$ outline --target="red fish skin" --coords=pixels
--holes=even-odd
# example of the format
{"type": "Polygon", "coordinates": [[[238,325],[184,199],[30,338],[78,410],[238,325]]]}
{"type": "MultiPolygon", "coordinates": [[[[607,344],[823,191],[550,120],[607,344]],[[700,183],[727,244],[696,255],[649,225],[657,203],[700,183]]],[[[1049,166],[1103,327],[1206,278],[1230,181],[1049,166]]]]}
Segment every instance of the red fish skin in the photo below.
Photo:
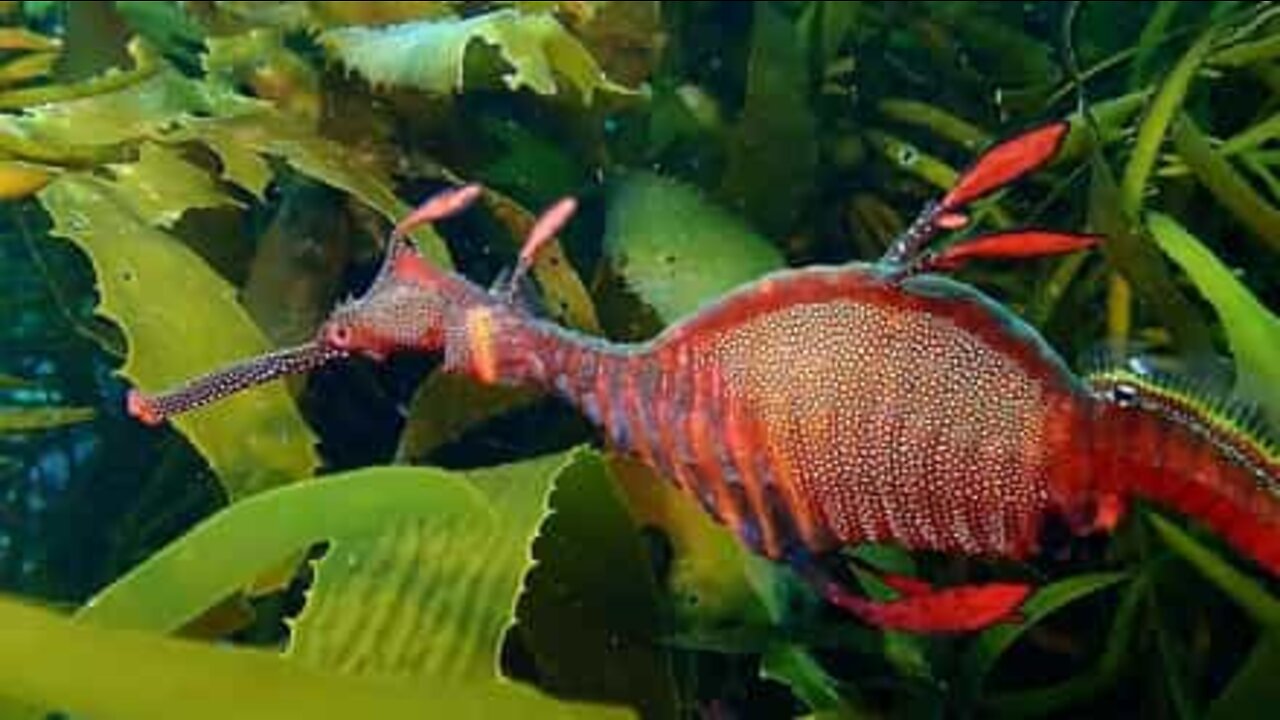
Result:
{"type": "MultiPolygon", "coordinates": [[[[1280,574],[1280,503],[1258,490],[1256,480],[1199,436],[1148,412],[1122,411],[1094,396],[1030,328],[978,292],[930,275],[889,283],[872,265],[779,272],[752,284],[655,338],[638,345],[605,344],[495,305],[487,353],[496,358],[498,381],[538,386],[559,394],[598,424],[615,449],[635,455],[690,494],[756,552],[780,560],[796,549],[818,554],[862,542],[891,542],[911,550],[933,550],[975,557],[1025,559],[1037,552],[1041,525],[1050,514],[1067,517],[1079,534],[1113,528],[1130,498],[1144,498],[1207,523],[1245,554],[1280,574]]],[[[467,356],[458,354],[456,370],[469,371],[467,356]]]]}

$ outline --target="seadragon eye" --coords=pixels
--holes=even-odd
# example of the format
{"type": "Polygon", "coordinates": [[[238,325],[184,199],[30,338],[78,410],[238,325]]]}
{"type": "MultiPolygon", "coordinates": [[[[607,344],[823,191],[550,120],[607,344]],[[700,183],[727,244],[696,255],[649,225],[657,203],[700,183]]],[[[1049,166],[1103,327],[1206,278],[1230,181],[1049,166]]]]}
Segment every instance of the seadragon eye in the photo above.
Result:
{"type": "Polygon", "coordinates": [[[1126,383],[1122,383],[1111,389],[1111,400],[1121,407],[1128,408],[1138,405],[1138,389],[1132,385],[1126,383]]]}
{"type": "Polygon", "coordinates": [[[326,329],[324,338],[327,345],[335,349],[346,350],[350,350],[353,340],[353,333],[351,327],[344,323],[333,323],[326,329]]]}

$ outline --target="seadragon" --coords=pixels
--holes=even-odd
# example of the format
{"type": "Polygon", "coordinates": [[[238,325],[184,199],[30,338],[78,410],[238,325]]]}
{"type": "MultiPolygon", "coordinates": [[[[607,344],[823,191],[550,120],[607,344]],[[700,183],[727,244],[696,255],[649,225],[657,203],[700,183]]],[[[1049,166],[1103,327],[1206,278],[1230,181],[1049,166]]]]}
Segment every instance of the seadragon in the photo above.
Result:
{"type": "Polygon", "coordinates": [[[1031,257],[1086,251],[1100,240],[1090,236],[1030,229],[982,235],[937,249],[936,236],[971,224],[966,207],[1051,160],[1069,130],[1059,121],[1028,130],[985,151],[944,196],[930,203],[878,261],[778,270],[734,291],[644,342],[618,343],[570,330],[538,315],[515,291],[539,251],[576,211],[572,197],[553,205],[534,225],[507,280],[488,288],[428,263],[406,236],[414,228],[464,211],[483,191],[473,184],[441,191],[393,228],[381,268],[363,296],[338,306],[307,343],[217,370],[162,394],[129,393],[128,411],[150,425],[256,385],[357,354],[380,360],[399,352],[440,353],[444,371],[468,375],[481,383],[532,387],[560,396],[593,422],[613,449],[635,457],[686,492],[751,550],[791,567],[826,600],[875,626],[917,632],[964,632],[1015,619],[1033,586],[1015,580],[938,587],[916,578],[884,575],[898,597],[876,602],[853,591],[838,561],[841,548],[874,542],[978,558],[1024,560],[1041,552],[1054,527],[1082,535],[1113,530],[1138,499],[1202,522],[1247,559],[1280,576],[1280,456],[1276,443],[1231,404],[1203,397],[1182,384],[1123,365],[1076,375],[1031,326],[980,291],[944,274],[974,260],[1031,257]]]}

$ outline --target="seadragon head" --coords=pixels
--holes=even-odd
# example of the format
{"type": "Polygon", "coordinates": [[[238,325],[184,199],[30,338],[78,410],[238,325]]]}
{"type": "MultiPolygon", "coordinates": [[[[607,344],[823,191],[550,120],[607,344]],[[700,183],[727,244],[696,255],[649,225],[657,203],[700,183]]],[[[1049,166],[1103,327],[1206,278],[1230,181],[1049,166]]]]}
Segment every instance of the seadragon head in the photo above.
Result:
{"type": "Polygon", "coordinates": [[[429,353],[443,348],[450,322],[478,303],[492,302],[492,294],[457,275],[441,269],[426,261],[405,236],[415,227],[462,211],[480,195],[480,187],[469,185],[438,194],[399,223],[391,234],[388,249],[378,274],[365,293],[336,307],[308,342],[248,359],[209,373],[158,394],[146,394],[133,389],[127,397],[127,412],[143,423],[156,425],[171,417],[215,402],[222,398],[288,375],[305,373],[337,360],[360,354],[379,361],[396,352],[407,350],[429,353]]]}

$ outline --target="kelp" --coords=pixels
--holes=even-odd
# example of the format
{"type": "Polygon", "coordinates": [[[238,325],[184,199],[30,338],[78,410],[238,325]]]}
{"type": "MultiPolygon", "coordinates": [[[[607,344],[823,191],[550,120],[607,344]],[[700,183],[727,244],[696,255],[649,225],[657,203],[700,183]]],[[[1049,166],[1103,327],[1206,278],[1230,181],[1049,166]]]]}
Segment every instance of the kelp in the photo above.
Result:
{"type": "MultiPolygon", "coordinates": [[[[319,541],[329,541],[301,616],[293,621],[286,657],[290,666],[338,676],[366,675],[379,682],[413,677],[447,694],[449,687],[464,687],[485,708],[501,707],[505,696],[523,713],[554,714],[573,710],[502,681],[498,662],[502,638],[515,616],[517,599],[534,558],[529,549],[547,511],[552,486],[568,474],[566,493],[580,492],[582,483],[603,483],[598,459],[581,450],[463,474],[427,468],[369,468],[271,490],[237,503],[210,518],[88,601],[75,618],[88,627],[174,632],[282,560],[319,541]]],[[[610,526],[609,532],[626,533],[625,526],[610,526]]]]}
{"type": "Polygon", "coordinates": [[[1147,222],[1154,240],[1163,252],[1179,265],[1217,312],[1227,337],[1237,367],[1236,390],[1243,397],[1252,400],[1264,408],[1274,422],[1280,423],[1280,318],[1263,306],[1244,284],[1205,245],[1170,216],[1155,212],[1147,214],[1147,222]]]}
{"type": "Polygon", "coordinates": [[[85,422],[95,417],[96,413],[93,408],[60,408],[54,407],[32,408],[0,407],[0,434],[29,432],[54,429],[85,422]]]}
{"type": "Polygon", "coordinates": [[[646,173],[635,173],[618,180],[609,198],[602,248],[612,266],[628,287],[669,323],[743,283],[784,265],[783,254],[736,216],[706,200],[695,188],[674,180],[646,173]],[[708,272],[713,267],[723,271],[708,272]]]}
{"type": "Polygon", "coordinates": [[[0,681],[6,697],[35,706],[54,707],[80,715],[119,720],[169,719],[176,713],[199,720],[226,718],[278,718],[302,713],[318,717],[352,717],[370,713],[387,718],[418,718],[425,706],[462,717],[497,712],[527,717],[626,716],[609,708],[575,706],[549,701],[530,688],[517,686],[436,683],[429,687],[402,680],[354,677],[336,672],[317,672],[259,650],[225,648],[76,623],[49,611],[6,599],[0,600],[0,681]]]}
{"type": "MultiPolygon", "coordinates": [[[[355,292],[378,262],[386,228],[438,187],[477,180],[493,186],[472,210],[414,238],[432,261],[478,278],[500,274],[542,204],[569,193],[582,201],[572,225],[541,255],[522,294],[532,311],[587,333],[640,339],[765,272],[813,260],[870,259],[985,144],[1051,116],[1068,117],[1073,129],[1052,165],[978,212],[980,223],[1049,224],[1103,233],[1103,253],[1033,266],[972,268],[970,276],[1041,328],[1068,358],[1097,345],[1108,272],[1127,279],[1113,306],[1116,335],[1196,360],[1224,346],[1234,363],[1237,394],[1274,406],[1273,255],[1275,9],[1249,4],[1145,4],[1120,23],[1105,5],[763,3],[754,5],[649,3],[214,3],[105,4],[94,17],[122,16],[133,62],[60,75],[59,4],[27,3],[4,18],[42,29],[0,28],[9,86],[0,92],[0,197],[46,211],[55,232],[85,251],[102,307],[123,333],[126,383],[148,388],[268,346],[246,309],[294,291],[254,270],[292,230],[324,254],[326,276],[355,292]],[[1073,49],[1085,70],[1069,78],[1053,31],[1074,6],[1090,21],[1073,49]],[[325,232],[289,220],[312,203],[325,232]]],[[[569,446],[587,439],[579,424],[562,435],[543,417],[563,412],[554,401],[441,374],[432,359],[398,359],[377,369],[360,362],[192,416],[210,427],[130,431],[147,453],[166,452],[137,507],[176,515],[191,508],[185,468],[207,463],[225,484],[225,506],[155,552],[119,539],[110,551],[139,564],[65,619],[0,606],[7,634],[0,683],[17,701],[94,716],[276,716],[325,711],[392,716],[429,706],[447,714],[585,712],[547,697],[600,701],[657,716],[741,711],[822,716],[1080,714],[1126,699],[1165,702],[1173,715],[1223,717],[1265,706],[1275,689],[1274,593],[1215,543],[1160,519],[1149,543],[1138,515],[1099,556],[1023,567],[1040,585],[1021,622],[964,638],[925,638],[871,630],[821,602],[778,565],[752,555],[667,482],[621,459],[583,450],[494,467],[523,447],[569,446]],[[292,646],[288,658],[161,639],[175,633],[228,645],[292,646]],[[472,469],[386,467],[442,458],[472,469]],[[315,476],[322,458],[364,469],[315,476]],[[265,677],[280,692],[255,694],[265,677]]],[[[86,407],[74,433],[5,433],[1,464],[8,493],[22,493],[45,441],[118,438],[119,408],[86,407]]],[[[62,375],[5,366],[40,383],[3,386],[25,412],[56,414],[104,394],[95,384],[30,407],[28,393],[58,387],[62,375]]],[[[875,546],[852,554],[873,566],[942,579],[983,570],[875,546]]],[[[149,534],[107,517],[118,496],[39,518],[92,517],[117,538],[149,534]]],[[[74,325],[94,309],[89,286],[58,305],[74,325]]],[[[7,303],[23,328],[43,322],[26,289],[7,303]]],[[[853,567],[862,592],[887,598],[883,582],[853,567]]]]}
{"type": "Polygon", "coordinates": [[[495,45],[509,69],[498,74],[504,87],[513,90],[527,88],[542,95],[554,95],[562,88],[556,76],[562,77],[589,105],[597,92],[630,94],[630,90],[610,81],[580,42],[549,14],[525,14],[510,10],[499,10],[469,18],[411,22],[382,28],[350,27],[327,31],[319,38],[332,55],[376,86],[409,87],[443,95],[462,91],[466,86],[467,53],[477,39],[495,45]]]}
{"type": "Polygon", "coordinates": [[[812,197],[814,176],[818,160],[817,124],[809,98],[807,58],[800,51],[797,27],[769,3],[754,4],[750,57],[748,61],[744,105],[740,116],[728,132],[726,165],[721,191],[728,207],[774,237],[780,237],[787,233],[812,197]]]}
{"type": "MultiPolygon", "coordinates": [[[[66,175],[40,192],[40,200],[56,222],[51,234],[70,240],[87,253],[93,263],[102,298],[99,313],[117,324],[125,334],[129,350],[120,375],[144,390],[157,391],[195,374],[267,349],[266,339],[234,298],[232,287],[184,244],[148,223],[122,185],[87,174],[66,175]],[[156,288],[182,288],[163,302],[156,302],[156,288]]],[[[315,437],[280,383],[251,391],[212,411],[194,414],[175,422],[213,467],[229,496],[236,498],[279,484],[293,482],[309,476],[320,461],[314,450],[315,437]]]]}

